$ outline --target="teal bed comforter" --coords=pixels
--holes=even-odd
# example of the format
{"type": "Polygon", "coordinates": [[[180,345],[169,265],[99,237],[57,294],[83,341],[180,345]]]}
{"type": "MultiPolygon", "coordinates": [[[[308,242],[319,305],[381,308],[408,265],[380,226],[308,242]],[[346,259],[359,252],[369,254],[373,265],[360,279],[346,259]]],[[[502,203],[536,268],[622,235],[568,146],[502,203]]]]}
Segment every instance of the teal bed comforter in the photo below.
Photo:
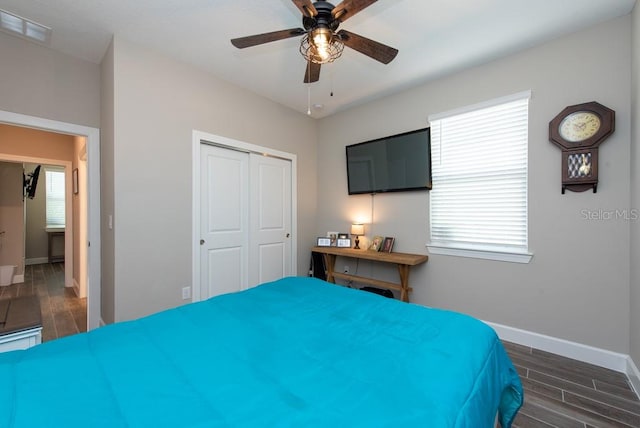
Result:
{"type": "Polygon", "coordinates": [[[30,349],[0,354],[0,427],[334,427],[468,427],[475,428],[492,427],[497,411],[503,427],[508,427],[523,401],[521,382],[494,331],[482,322],[462,314],[399,302],[366,292],[341,287],[311,278],[287,278],[247,290],[176,308],[133,321],[117,323],[86,333],[48,342],[30,349]]]}

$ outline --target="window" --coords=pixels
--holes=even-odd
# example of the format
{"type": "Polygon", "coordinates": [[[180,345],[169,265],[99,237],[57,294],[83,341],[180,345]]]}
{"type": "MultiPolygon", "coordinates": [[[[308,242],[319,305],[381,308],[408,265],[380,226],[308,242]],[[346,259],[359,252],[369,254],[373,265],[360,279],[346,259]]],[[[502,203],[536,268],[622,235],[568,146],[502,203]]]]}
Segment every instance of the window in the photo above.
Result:
{"type": "Polygon", "coordinates": [[[61,169],[54,169],[49,167],[45,170],[46,176],[45,175],[46,186],[45,190],[46,198],[46,225],[50,228],[56,228],[65,227],[65,172],[61,169]]]}
{"type": "Polygon", "coordinates": [[[531,95],[528,91],[477,105],[431,116],[433,190],[430,194],[430,242],[427,247],[433,254],[444,254],[527,263],[531,257],[528,251],[527,198],[528,129],[528,102],[531,95]]]}

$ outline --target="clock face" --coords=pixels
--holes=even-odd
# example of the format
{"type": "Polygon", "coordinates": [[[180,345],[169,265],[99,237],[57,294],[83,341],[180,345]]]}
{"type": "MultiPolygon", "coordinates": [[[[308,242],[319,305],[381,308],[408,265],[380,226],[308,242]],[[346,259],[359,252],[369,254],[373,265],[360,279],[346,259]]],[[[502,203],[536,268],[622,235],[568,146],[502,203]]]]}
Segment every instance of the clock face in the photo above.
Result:
{"type": "Polygon", "coordinates": [[[558,131],[561,137],[568,142],[576,142],[576,143],[584,141],[596,134],[601,126],[601,121],[598,115],[589,111],[577,111],[566,116],[559,124],[558,131]]]}

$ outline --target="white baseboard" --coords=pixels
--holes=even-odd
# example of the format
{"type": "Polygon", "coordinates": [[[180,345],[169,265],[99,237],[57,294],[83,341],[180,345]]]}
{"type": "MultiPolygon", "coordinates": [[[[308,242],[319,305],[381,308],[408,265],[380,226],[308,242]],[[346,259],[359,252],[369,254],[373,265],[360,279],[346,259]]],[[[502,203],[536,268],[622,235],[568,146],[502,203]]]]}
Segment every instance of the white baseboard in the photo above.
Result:
{"type": "Polygon", "coordinates": [[[23,283],[24,281],[24,274],[20,274],[22,275],[14,275],[12,279],[12,284],[23,283]]]}
{"type": "Polygon", "coordinates": [[[83,294],[80,285],[75,277],[74,279],[73,277],[73,288],[77,298],[85,298],[87,297],[86,290],[85,291],[83,296],[83,294]]]}
{"type": "Polygon", "coordinates": [[[485,321],[485,323],[491,326],[502,340],[530,347],[592,364],[626,374],[635,388],[636,392],[640,392],[640,373],[629,355],[615,352],[561,339],[511,327],[485,321]]]}
{"type": "Polygon", "coordinates": [[[627,374],[634,389],[637,395],[640,396],[640,371],[629,356],[627,363],[627,374]]]}
{"type": "Polygon", "coordinates": [[[49,262],[47,257],[42,257],[38,258],[35,258],[25,259],[25,265],[48,264],[47,263],[49,262]]]}

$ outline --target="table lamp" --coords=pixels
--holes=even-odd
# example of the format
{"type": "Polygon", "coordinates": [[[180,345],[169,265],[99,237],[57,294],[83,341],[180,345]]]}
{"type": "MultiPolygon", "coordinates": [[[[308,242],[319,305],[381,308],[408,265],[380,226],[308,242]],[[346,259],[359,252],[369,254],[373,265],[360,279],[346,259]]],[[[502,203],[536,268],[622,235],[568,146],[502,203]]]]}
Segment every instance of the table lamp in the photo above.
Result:
{"type": "Polygon", "coordinates": [[[351,235],[355,236],[355,244],[354,249],[360,249],[359,244],[359,237],[360,235],[364,235],[364,225],[362,224],[352,224],[351,229],[351,235]]]}

